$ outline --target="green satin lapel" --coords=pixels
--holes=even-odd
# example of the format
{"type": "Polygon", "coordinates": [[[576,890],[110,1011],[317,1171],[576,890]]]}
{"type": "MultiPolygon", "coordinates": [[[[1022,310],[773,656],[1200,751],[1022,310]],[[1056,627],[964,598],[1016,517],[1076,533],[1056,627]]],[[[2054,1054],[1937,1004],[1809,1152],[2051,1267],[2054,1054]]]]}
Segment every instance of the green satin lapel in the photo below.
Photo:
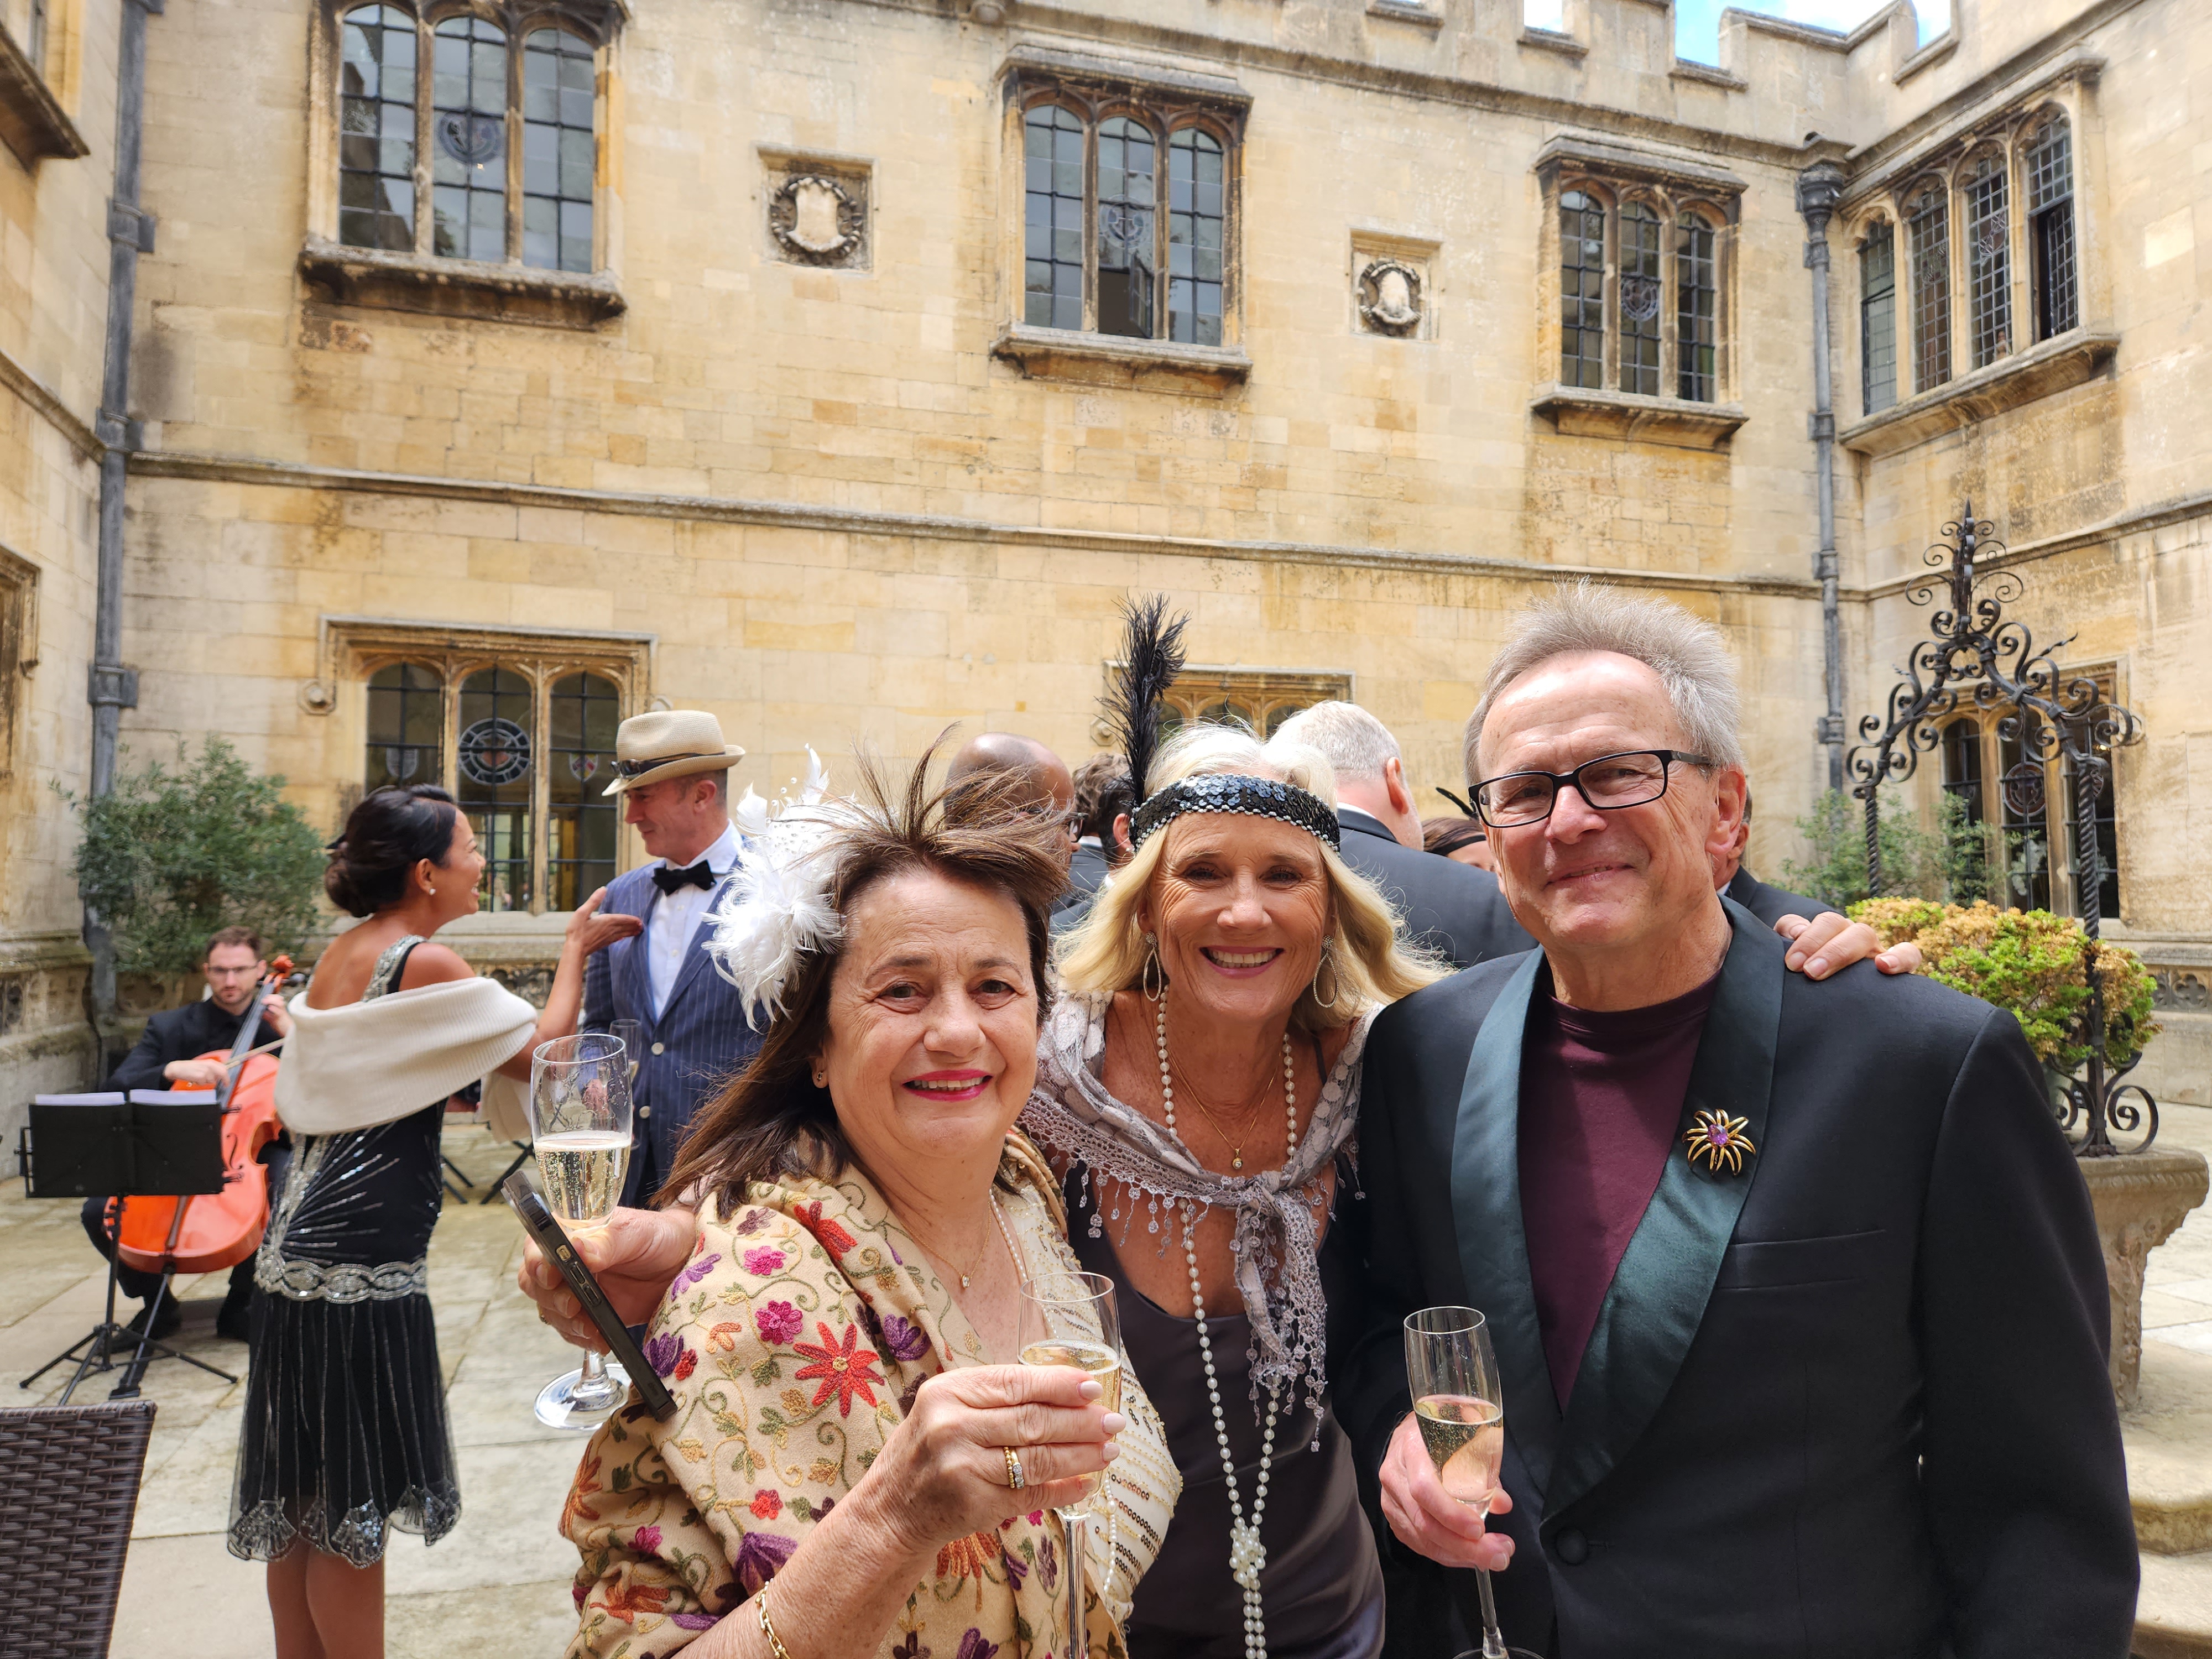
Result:
{"type": "Polygon", "coordinates": [[[1466,1073],[1453,1140],[1451,1189],[1463,1281],[1469,1304],[1486,1316],[1501,1368],[1507,1428],[1538,1490],[1547,1488],[1560,1422],[1536,1316],[1520,1200],[1517,1156],[1517,1124],[1522,1054],[1531,997],[1543,960],[1533,951],[1497,997],[1476,1036],[1466,1073]]]}
{"type": "Polygon", "coordinates": [[[1747,1118],[1746,1131],[1754,1148],[1764,1148],[1778,1037],[1785,945],[1747,911],[1723,899],[1735,934],[1694,1063],[1677,1136],[1656,1194],[1625,1253],[1603,1302],[1571,1397],[1547,1504],[1547,1515],[1561,1511],[1597,1486],[1648,1426],[1671,1387],[1703,1319],[1717,1275],[1759,1164],[1755,1152],[1740,1175],[1713,1174],[1689,1161],[1680,1137],[1697,1110],[1713,1109],[1747,1118]]]}

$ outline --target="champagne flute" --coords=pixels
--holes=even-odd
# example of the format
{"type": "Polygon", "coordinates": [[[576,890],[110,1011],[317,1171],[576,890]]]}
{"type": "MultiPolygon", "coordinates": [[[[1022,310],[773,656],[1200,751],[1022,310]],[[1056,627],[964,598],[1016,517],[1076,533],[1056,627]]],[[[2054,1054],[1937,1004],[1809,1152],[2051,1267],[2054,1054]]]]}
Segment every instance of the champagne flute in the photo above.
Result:
{"type": "MultiPolygon", "coordinates": [[[[631,1146],[631,1103],[628,1050],[622,1040],[607,1033],[589,1032],[551,1040],[534,1050],[530,1106],[533,1146],[550,1211],[571,1237],[604,1227],[621,1195],[631,1146]]],[[[629,1379],[623,1368],[587,1350],[581,1366],[546,1383],[534,1402],[537,1419],[550,1427],[588,1431],[626,1399],[629,1379]]]]}
{"type": "Polygon", "coordinates": [[[609,1032],[624,1045],[627,1062],[625,1079],[633,1085],[644,1049],[643,1027],[641,1020],[626,1017],[611,1019],[609,1023],[609,1032]]]}
{"type": "MultiPolygon", "coordinates": [[[[1445,1305],[1418,1310],[1404,1320],[1405,1353],[1415,1420],[1445,1492],[1456,1501],[1486,1513],[1500,1489],[1504,1439],[1502,1393],[1498,1370],[1484,1315],[1470,1308],[1445,1305]]],[[[1476,1570],[1484,1628],[1480,1659],[1504,1659],[1524,1652],[1505,1646],[1498,1622],[1489,1572],[1476,1570]]]]}
{"type": "MultiPolygon", "coordinates": [[[[1018,1330],[1021,1362],[1025,1365],[1074,1367],[1102,1385],[1101,1407],[1109,1413],[1120,1411],[1123,1364],[1114,1283],[1103,1274],[1056,1272],[1047,1279],[1023,1281],[1018,1330]]],[[[1085,1478],[1084,1495],[1075,1504],[1055,1508],[1064,1527],[1070,1659],[1089,1659],[1084,1604],[1084,1578],[1091,1509],[1099,1504],[1105,1480],[1103,1472],[1085,1478]]]]}

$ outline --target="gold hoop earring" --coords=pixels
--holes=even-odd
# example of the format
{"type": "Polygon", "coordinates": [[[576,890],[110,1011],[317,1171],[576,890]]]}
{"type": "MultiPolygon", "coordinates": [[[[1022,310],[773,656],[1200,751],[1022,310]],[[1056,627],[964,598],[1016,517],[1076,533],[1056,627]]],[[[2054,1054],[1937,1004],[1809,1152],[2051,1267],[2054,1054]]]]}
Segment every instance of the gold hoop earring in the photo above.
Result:
{"type": "Polygon", "coordinates": [[[1140,990],[1146,1000],[1158,1001],[1164,996],[1167,983],[1163,965],[1158,951],[1156,936],[1148,932],[1145,936],[1148,951],[1140,981],[1140,990]]]}
{"type": "Polygon", "coordinates": [[[1325,941],[1313,983],[1310,989],[1316,1008],[1333,1011],[1339,1004],[1341,976],[1335,963],[1333,941],[1325,941]],[[1328,995],[1324,999],[1320,993],[1321,975],[1324,970],[1328,974],[1330,981],[1328,995]]]}

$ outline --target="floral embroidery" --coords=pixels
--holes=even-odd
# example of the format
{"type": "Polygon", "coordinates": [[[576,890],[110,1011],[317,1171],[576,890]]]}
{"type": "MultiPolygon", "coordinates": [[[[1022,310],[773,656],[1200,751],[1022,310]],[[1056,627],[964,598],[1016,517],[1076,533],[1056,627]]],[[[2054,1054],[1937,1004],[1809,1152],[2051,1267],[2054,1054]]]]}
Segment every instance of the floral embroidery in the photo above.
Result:
{"type": "Polygon", "coordinates": [[[904,1364],[917,1360],[928,1352],[929,1343],[927,1336],[917,1325],[897,1315],[886,1315],[881,1320],[882,1339],[884,1352],[890,1358],[904,1364]]]}
{"type": "MultiPolygon", "coordinates": [[[[578,1465],[562,1525],[582,1554],[580,1613],[568,1659],[671,1659],[772,1581],[871,1466],[923,1383],[957,1355],[975,1353],[975,1339],[936,1273],[887,1266],[906,1252],[882,1198],[857,1176],[833,1184],[804,1180],[763,1185],[725,1218],[707,1208],[688,1264],[656,1313],[645,1355],[677,1398],[678,1414],[662,1423],[633,1405],[602,1425],[578,1465]]],[[[923,1575],[898,1622],[875,1646],[845,1659],[1066,1659],[1054,1609],[1065,1596],[1067,1561],[1041,1509],[945,1546],[938,1576],[923,1575]]],[[[1112,1605],[1127,1594],[1126,1574],[1108,1599],[1094,1599],[1089,1651],[1126,1659],[1112,1605]]],[[[1046,1212],[1034,1200],[1008,1206],[1027,1249],[1065,1251],[1057,1240],[1038,1235],[1046,1212]]]]}
{"type": "Polygon", "coordinates": [[[775,1534],[758,1531],[745,1534],[732,1567],[747,1595],[757,1594],[787,1563],[796,1548],[796,1540],[775,1534]]]}
{"type": "Polygon", "coordinates": [[[1002,1553],[991,1533],[979,1532],[954,1540],[940,1548],[936,1559],[935,1571],[937,1578],[983,1578],[990,1564],[1002,1553]]]}
{"type": "Polygon", "coordinates": [[[812,1363],[793,1372],[796,1380],[822,1379],[811,1404],[818,1407],[836,1395],[841,1417],[849,1415],[854,1395],[873,1407],[877,1402],[872,1385],[885,1382],[873,1369],[879,1357],[873,1350],[856,1349],[859,1334],[857,1324],[848,1323],[842,1341],[833,1334],[827,1322],[817,1321],[819,1344],[794,1343],[797,1352],[812,1363]]]}
{"type": "Polygon", "coordinates": [[[720,1261],[720,1253],[704,1255],[686,1266],[672,1282],[669,1295],[672,1298],[690,1285],[703,1280],[720,1261]]]}
{"type": "Polygon", "coordinates": [[[857,1242],[854,1236],[836,1220],[824,1218],[823,1203],[817,1201],[808,1205],[793,1206],[793,1218],[817,1240],[833,1256],[843,1255],[854,1248],[857,1242]]]}
{"type": "Polygon", "coordinates": [[[804,1330],[804,1318],[796,1307],[788,1301],[769,1301],[757,1310],[754,1318],[755,1326],[763,1341],[774,1346],[793,1342],[804,1330]]]}

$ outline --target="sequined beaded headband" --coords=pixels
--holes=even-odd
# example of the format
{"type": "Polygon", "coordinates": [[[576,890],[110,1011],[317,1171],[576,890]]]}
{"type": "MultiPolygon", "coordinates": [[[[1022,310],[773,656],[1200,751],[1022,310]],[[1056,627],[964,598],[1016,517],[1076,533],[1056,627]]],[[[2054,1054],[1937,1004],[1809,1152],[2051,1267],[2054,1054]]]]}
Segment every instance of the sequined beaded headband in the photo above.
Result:
{"type": "Polygon", "coordinates": [[[1244,775],[1200,775],[1186,778],[1154,793],[1133,814],[1130,829],[1133,850],[1176,817],[1188,812],[1243,814],[1271,817],[1308,831],[1334,848],[1340,849],[1340,831],[1336,815],[1321,799],[1302,788],[1279,781],[1244,775]]]}

